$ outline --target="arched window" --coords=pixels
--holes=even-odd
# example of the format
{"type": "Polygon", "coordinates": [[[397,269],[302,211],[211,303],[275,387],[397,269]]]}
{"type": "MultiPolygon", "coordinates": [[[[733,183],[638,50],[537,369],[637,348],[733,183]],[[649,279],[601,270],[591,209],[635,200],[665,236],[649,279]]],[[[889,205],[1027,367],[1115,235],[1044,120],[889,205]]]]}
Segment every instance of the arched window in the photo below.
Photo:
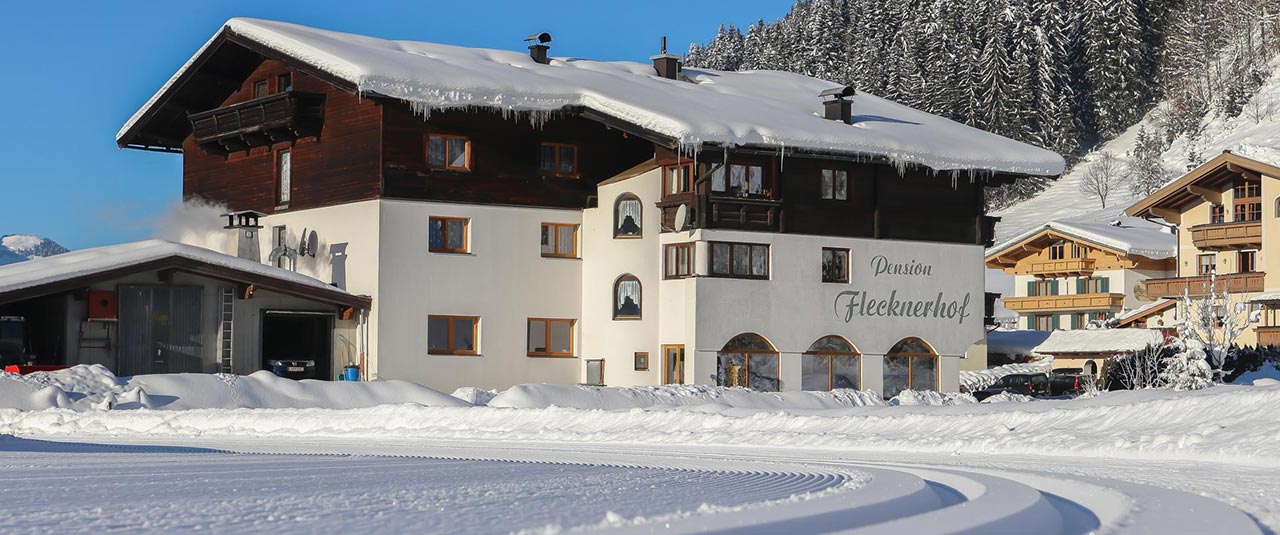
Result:
{"type": "Polygon", "coordinates": [[[744,333],[734,337],[722,348],[718,355],[717,381],[720,386],[745,387],[760,391],[780,391],[779,353],[769,342],[759,335],[751,333],[744,333]]]}
{"type": "Polygon", "coordinates": [[[802,381],[802,390],[825,391],[835,389],[861,389],[860,370],[861,363],[860,354],[849,341],[839,336],[826,336],[815,341],[801,357],[802,381]]]}
{"type": "Polygon", "coordinates": [[[633,194],[625,193],[618,197],[615,203],[614,220],[614,238],[637,238],[642,236],[642,205],[640,199],[633,194]]]}
{"type": "Polygon", "coordinates": [[[1277,197],[1275,201],[1275,206],[1274,204],[1275,210],[1275,217],[1280,218],[1280,197],[1277,197]]]}
{"type": "Polygon", "coordinates": [[[895,396],[904,390],[937,390],[938,356],[929,344],[918,338],[911,337],[903,339],[894,345],[884,357],[883,378],[884,393],[886,397],[895,396]]]}
{"type": "Polygon", "coordinates": [[[641,284],[638,278],[629,274],[625,274],[616,279],[614,287],[614,319],[640,319],[642,312],[642,291],[641,284]]]}

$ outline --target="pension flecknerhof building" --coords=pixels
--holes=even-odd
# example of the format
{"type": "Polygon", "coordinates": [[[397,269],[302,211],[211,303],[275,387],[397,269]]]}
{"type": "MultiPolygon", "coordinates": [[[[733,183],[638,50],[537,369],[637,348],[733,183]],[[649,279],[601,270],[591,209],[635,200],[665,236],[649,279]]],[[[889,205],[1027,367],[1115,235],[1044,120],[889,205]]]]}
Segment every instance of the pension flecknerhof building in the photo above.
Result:
{"type": "Polygon", "coordinates": [[[232,227],[234,253],[251,255],[302,242],[313,255],[297,258],[297,270],[373,299],[360,333],[367,377],[416,381],[446,391],[462,385],[495,388],[530,382],[642,385],[671,383],[739,385],[761,390],[874,389],[892,395],[905,388],[955,390],[961,357],[984,333],[983,262],[994,220],[983,213],[983,189],[1033,175],[1057,175],[1064,163],[1054,154],[825,81],[783,72],[723,72],[686,68],[664,51],[643,64],[549,57],[550,35],[531,36],[527,53],[379,39],[268,21],[236,19],[229,22],[130,119],[117,137],[121,147],[183,153],[183,195],[261,214],[260,229],[232,227]]]}

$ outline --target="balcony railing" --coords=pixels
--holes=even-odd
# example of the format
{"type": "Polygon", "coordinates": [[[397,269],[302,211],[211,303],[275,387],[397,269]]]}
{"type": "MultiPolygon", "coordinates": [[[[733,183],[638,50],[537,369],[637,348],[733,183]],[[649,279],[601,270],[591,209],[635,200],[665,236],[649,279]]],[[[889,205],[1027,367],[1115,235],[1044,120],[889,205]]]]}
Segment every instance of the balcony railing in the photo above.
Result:
{"type": "Polygon", "coordinates": [[[776,199],[686,194],[668,198],[657,203],[663,214],[663,227],[678,230],[676,218],[680,206],[686,206],[686,226],[701,228],[712,228],[775,231],[782,231],[782,201],[776,199]]]}
{"type": "Polygon", "coordinates": [[[1095,260],[1090,258],[1083,258],[1079,259],[1066,259],[1031,262],[1029,268],[1029,274],[1052,277],[1073,276],[1087,276],[1093,273],[1095,266],[1095,260]]]}
{"type": "MultiPolygon", "coordinates": [[[[1151,297],[1177,297],[1187,293],[1193,296],[1201,296],[1209,294],[1210,284],[1210,276],[1201,276],[1155,279],[1149,279],[1144,282],[1147,295],[1151,297]]],[[[1259,292],[1264,289],[1265,273],[1259,272],[1217,275],[1217,292],[1225,291],[1231,293],[1246,293],[1259,292]]]]}
{"type": "Polygon", "coordinates": [[[1199,249],[1210,250],[1260,247],[1262,242],[1262,226],[1260,221],[1244,221],[1206,224],[1194,226],[1190,228],[1194,245],[1199,249]]]}
{"type": "Polygon", "coordinates": [[[1096,310],[1118,310],[1122,308],[1124,303],[1124,293],[1094,293],[1092,294],[1055,295],[1019,297],[1007,297],[1003,299],[1004,305],[1008,309],[1022,313],[1061,312],[1096,310]]]}
{"type": "Polygon", "coordinates": [[[1257,347],[1268,346],[1280,346],[1280,326],[1260,326],[1255,328],[1257,339],[1257,347]]]}
{"type": "Polygon", "coordinates": [[[194,141],[207,152],[214,154],[226,154],[284,141],[290,141],[319,134],[323,123],[324,95],[289,91],[276,94],[225,107],[189,115],[194,141]]]}

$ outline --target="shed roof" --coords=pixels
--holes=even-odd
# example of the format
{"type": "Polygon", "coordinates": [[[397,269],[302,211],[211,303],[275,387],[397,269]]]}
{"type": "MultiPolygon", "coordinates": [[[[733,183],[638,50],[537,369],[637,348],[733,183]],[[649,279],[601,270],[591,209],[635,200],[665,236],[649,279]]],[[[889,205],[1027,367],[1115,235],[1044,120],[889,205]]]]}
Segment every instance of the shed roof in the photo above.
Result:
{"type": "Polygon", "coordinates": [[[312,301],[367,310],[372,304],[368,296],[359,296],[305,275],[191,245],[161,240],[146,240],[74,251],[54,256],[0,266],[0,303],[13,302],[82,288],[96,281],[122,277],[135,273],[169,269],[225,281],[253,285],[257,288],[312,301]]]}
{"type": "Polygon", "coordinates": [[[1034,348],[1035,353],[1054,356],[1074,354],[1123,354],[1141,351],[1149,346],[1162,344],[1164,337],[1160,330],[1124,328],[1122,329],[1101,329],[1057,330],[1052,332],[1046,340],[1034,348]]]}

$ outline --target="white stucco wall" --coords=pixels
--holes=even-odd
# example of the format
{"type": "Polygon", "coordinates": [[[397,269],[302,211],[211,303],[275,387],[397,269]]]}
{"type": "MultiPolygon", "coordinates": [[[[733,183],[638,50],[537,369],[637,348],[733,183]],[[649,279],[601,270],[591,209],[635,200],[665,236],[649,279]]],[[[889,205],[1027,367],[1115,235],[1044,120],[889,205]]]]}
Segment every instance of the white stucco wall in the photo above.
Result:
{"type": "MultiPolygon", "coordinates": [[[[503,388],[522,383],[575,383],[580,381],[580,357],[527,357],[527,321],[529,317],[581,319],[582,295],[582,259],[542,258],[540,250],[541,223],[582,224],[582,211],[430,202],[385,200],[381,202],[379,286],[381,290],[375,297],[378,349],[378,376],[385,379],[405,379],[448,392],[459,386],[503,388]],[[480,316],[478,356],[429,355],[426,349],[428,314],[480,316]],[[428,219],[433,216],[469,218],[469,253],[462,254],[428,252],[428,219]]],[[[581,322],[574,331],[577,356],[582,355],[581,322]]]]}
{"type": "Polygon", "coordinates": [[[663,317],[667,299],[662,282],[661,246],[659,239],[661,212],[653,203],[660,194],[660,170],[655,170],[621,182],[598,187],[599,207],[584,211],[582,232],[583,254],[582,355],[584,359],[605,359],[605,384],[612,386],[625,386],[658,384],[662,383],[662,361],[659,325],[663,317]],[[641,281],[641,319],[613,319],[613,290],[615,281],[624,274],[634,275],[641,281]],[[640,197],[642,209],[641,237],[614,238],[614,210],[617,199],[627,193],[640,197]],[[635,370],[635,356],[636,352],[648,352],[649,365],[647,370],[635,370]]]}

